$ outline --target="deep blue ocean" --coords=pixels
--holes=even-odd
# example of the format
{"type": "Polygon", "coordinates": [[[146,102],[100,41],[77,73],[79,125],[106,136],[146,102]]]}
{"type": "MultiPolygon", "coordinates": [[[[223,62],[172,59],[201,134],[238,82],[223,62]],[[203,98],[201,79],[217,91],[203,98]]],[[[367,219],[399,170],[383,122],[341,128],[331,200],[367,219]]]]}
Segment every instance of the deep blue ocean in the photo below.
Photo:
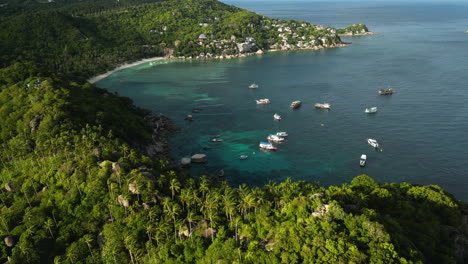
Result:
{"type": "Polygon", "coordinates": [[[468,201],[468,33],[468,4],[365,2],[271,2],[255,1],[224,1],[262,14],[277,18],[302,20],[327,26],[342,27],[356,23],[365,23],[370,30],[381,34],[372,36],[341,38],[352,44],[347,47],[315,51],[279,52],[239,59],[227,60],[160,62],[154,65],[145,64],[118,72],[96,84],[101,87],[133,99],[136,105],[167,114],[181,129],[171,138],[172,156],[175,160],[197,153],[206,153],[210,161],[205,165],[196,165],[191,168],[193,174],[213,176],[223,167],[226,180],[233,184],[263,185],[270,180],[279,181],[288,178],[320,183],[325,186],[347,183],[358,174],[367,174],[380,182],[404,182],[441,185],[461,200],[468,201]],[[287,131],[289,136],[286,142],[279,144],[278,152],[263,152],[258,149],[258,143],[276,131],[287,131]],[[383,151],[376,151],[367,144],[366,138],[376,138],[379,142],[383,151]],[[390,96],[378,96],[377,89],[391,87],[397,92],[390,96]],[[322,111],[314,108],[314,103],[331,103],[331,111],[322,111]],[[288,107],[293,100],[303,100],[303,106],[294,112],[288,107]],[[201,108],[201,113],[193,113],[194,121],[188,122],[183,119],[194,108],[201,108]],[[254,99],[269,98],[272,103],[267,106],[257,106],[254,99]],[[379,112],[373,115],[365,115],[364,108],[377,105],[379,112]],[[364,168],[359,167],[360,154],[368,154],[368,165],[364,168]],[[221,134],[222,142],[209,142],[210,136],[221,134]],[[246,87],[254,82],[260,86],[252,91],[246,87]],[[272,119],[276,112],[284,118],[279,122],[272,119]],[[241,154],[250,156],[245,160],[238,159],[241,154]]]}

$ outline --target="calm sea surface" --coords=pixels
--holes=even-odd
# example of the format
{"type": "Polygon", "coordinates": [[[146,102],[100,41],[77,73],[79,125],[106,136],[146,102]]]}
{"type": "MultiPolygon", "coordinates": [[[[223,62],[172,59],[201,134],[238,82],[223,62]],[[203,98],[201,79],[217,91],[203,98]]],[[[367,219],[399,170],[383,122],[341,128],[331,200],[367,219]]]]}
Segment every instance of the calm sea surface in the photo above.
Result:
{"type": "Polygon", "coordinates": [[[353,44],[347,47],[317,51],[280,52],[240,59],[145,64],[118,72],[96,84],[133,99],[138,106],[165,113],[182,129],[172,137],[172,156],[177,159],[197,153],[206,153],[209,157],[209,164],[192,166],[193,174],[213,176],[224,167],[226,180],[234,184],[262,185],[270,180],[279,181],[288,177],[327,185],[347,183],[357,175],[365,173],[380,182],[404,182],[441,185],[462,200],[468,201],[468,36],[468,4],[413,4],[367,3],[245,2],[228,2],[276,18],[304,20],[316,24],[341,27],[356,23],[366,23],[371,30],[382,34],[373,36],[342,38],[353,44]],[[286,142],[279,144],[278,152],[261,152],[257,144],[276,131],[287,131],[289,136],[286,142]],[[379,142],[383,151],[375,151],[366,142],[366,138],[376,138],[379,142]],[[329,102],[333,108],[328,112],[314,109],[314,103],[329,102]],[[379,96],[376,89],[391,87],[397,92],[391,96],[379,96]],[[294,112],[288,107],[293,100],[303,100],[303,106],[294,112]],[[194,122],[183,121],[193,108],[201,108],[201,113],[194,113],[194,122]],[[254,99],[269,98],[273,104],[266,106],[257,106],[254,99]],[[379,111],[374,115],[365,115],[364,108],[377,105],[379,111]],[[365,168],[359,168],[359,156],[367,153],[368,163],[365,168]],[[210,137],[219,134],[224,141],[217,143],[209,142],[210,137]],[[252,91],[246,87],[255,81],[260,86],[252,91]],[[284,118],[279,122],[272,119],[276,112],[284,118]],[[238,159],[241,154],[250,156],[245,160],[238,159]],[[213,147],[204,151],[205,146],[213,147]]]}

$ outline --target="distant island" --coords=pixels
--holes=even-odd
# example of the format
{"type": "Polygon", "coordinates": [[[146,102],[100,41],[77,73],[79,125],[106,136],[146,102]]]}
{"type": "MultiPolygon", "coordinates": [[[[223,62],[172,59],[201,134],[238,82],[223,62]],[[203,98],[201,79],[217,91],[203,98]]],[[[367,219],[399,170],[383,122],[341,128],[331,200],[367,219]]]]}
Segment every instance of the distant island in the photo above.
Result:
{"type": "Polygon", "coordinates": [[[362,36],[373,35],[377,34],[377,33],[369,31],[366,25],[362,24],[353,24],[353,25],[340,29],[337,30],[337,34],[340,36],[362,36]]]}
{"type": "MultiPolygon", "coordinates": [[[[186,58],[236,57],[271,50],[317,49],[343,46],[339,34],[365,34],[366,28],[354,25],[342,31],[301,21],[273,19],[213,0],[172,0],[149,3],[143,0],[43,1],[6,1],[0,8],[0,263],[114,263],[118,264],[157,263],[468,263],[468,206],[438,186],[403,183],[379,183],[363,174],[339,186],[322,187],[318,184],[288,179],[263,186],[231,186],[219,177],[194,177],[181,169],[167,156],[168,138],[175,128],[166,116],[136,107],[131,100],[95,86],[87,81],[89,77],[107,71],[127,62],[159,57],[186,58]]],[[[193,162],[204,162],[207,157],[193,155],[193,162]]]]}

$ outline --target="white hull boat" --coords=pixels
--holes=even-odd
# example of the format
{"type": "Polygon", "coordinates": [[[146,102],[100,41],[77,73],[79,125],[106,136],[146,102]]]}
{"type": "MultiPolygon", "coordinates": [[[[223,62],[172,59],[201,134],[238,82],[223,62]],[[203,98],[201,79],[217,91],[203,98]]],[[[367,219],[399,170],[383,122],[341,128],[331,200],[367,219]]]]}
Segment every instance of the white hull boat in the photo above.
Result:
{"type": "Polygon", "coordinates": [[[277,150],[277,148],[272,145],[274,144],[267,142],[260,142],[259,146],[261,149],[268,150],[277,150]]]}
{"type": "Polygon", "coordinates": [[[362,154],[360,160],[360,166],[363,167],[366,165],[367,156],[364,154],[362,154]]]}
{"type": "Polygon", "coordinates": [[[278,132],[277,131],[276,136],[283,137],[287,137],[288,136],[287,132],[278,132]]]}
{"type": "Polygon", "coordinates": [[[290,106],[292,109],[295,109],[301,106],[302,102],[298,100],[299,101],[293,101],[290,106]]]}
{"type": "Polygon", "coordinates": [[[281,120],[282,119],[280,115],[275,113],[274,115],[274,119],[277,120],[281,120]]]}
{"type": "Polygon", "coordinates": [[[280,137],[276,135],[269,135],[267,138],[268,141],[279,142],[281,142],[285,140],[285,138],[284,137],[280,137]]]}
{"type": "Polygon", "coordinates": [[[375,148],[379,148],[379,144],[378,144],[377,140],[373,139],[369,139],[371,138],[367,139],[368,144],[375,148]]]}
{"type": "Polygon", "coordinates": [[[259,104],[269,104],[271,103],[269,99],[267,98],[262,99],[256,100],[256,103],[259,104]]]}
{"type": "Polygon", "coordinates": [[[365,109],[365,113],[370,113],[368,114],[372,113],[376,113],[378,109],[376,108],[378,107],[370,107],[372,108],[367,108],[365,109]]]}
{"type": "Polygon", "coordinates": [[[258,88],[258,85],[254,83],[248,86],[249,89],[254,89],[258,88]]]}
{"type": "Polygon", "coordinates": [[[322,103],[316,103],[315,106],[315,108],[323,109],[327,109],[327,110],[331,108],[330,104],[326,103],[320,104],[322,103]]]}

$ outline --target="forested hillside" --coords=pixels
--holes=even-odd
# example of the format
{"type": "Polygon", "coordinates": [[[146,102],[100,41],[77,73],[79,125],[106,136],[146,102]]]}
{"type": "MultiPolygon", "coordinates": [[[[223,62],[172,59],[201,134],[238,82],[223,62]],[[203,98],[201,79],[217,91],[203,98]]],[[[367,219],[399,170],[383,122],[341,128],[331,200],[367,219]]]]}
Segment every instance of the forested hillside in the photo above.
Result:
{"type": "Polygon", "coordinates": [[[24,8],[24,12],[13,13],[0,17],[0,192],[0,262],[17,263],[228,263],[468,263],[468,206],[437,186],[422,186],[405,183],[377,183],[364,174],[341,186],[322,187],[314,183],[286,181],[270,183],[264,187],[232,186],[225,182],[207,177],[193,177],[179,170],[166,156],[148,151],[156,139],[164,141],[169,129],[164,117],[134,106],[131,100],[108,92],[85,82],[84,78],[128,60],[174,52],[186,56],[218,51],[203,40],[192,41],[200,34],[219,40],[235,36],[234,45],[221,48],[219,52],[235,48],[249,37],[256,39],[257,48],[266,48],[274,42],[284,47],[299,44],[294,33],[326,45],[321,38],[338,41],[333,30],[296,21],[274,20],[212,0],[194,1],[172,0],[158,3],[126,2],[114,5],[104,1],[78,3],[56,2],[57,6],[24,8]]]}
{"type": "Polygon", "coordinates": [[[172,0],[160,2],[111,5],[104,2],[73,4],[57,8],[49,8],[21,13],[16,16],[0,16],[0,67],[6,67],[16,62],[35,62],[42,70],[52,73],[59,72],[86,77],[108,70],[121,63],[146,57],[165,56],[186,57],[224,55],[236,55],[241,53],[254,52],[260,49],[267,50],[271,48],[280,49],[317,48],[339,45],[341,41],[335,33],[335,29],[312,25],[307,22],[276,20],[212,0],[172,0]]]}

